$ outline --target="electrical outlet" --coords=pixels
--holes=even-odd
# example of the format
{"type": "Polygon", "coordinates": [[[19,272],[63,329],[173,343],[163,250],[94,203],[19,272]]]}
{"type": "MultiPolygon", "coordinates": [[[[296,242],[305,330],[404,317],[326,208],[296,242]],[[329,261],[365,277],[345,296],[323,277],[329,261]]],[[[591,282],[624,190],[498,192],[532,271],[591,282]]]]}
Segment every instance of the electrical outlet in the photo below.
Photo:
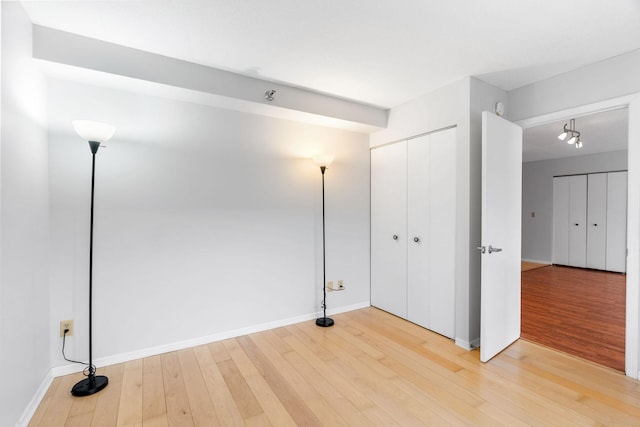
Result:
{"type": "Polygon", "coordinates": [[[344,284],[343,280],[338,280],[338,290],[344,290],[345,288],[344,289],[344,284]]]}
{"type": "Polygon", "coordinates": [[[73,320],[63,320],[65,321],[60,321],[60,337],[62,337],[65,335],[64,333],[65,329],[68,329],[68,333],[67,331],[66,335],[67,337],[73,335],[73,320]]]}

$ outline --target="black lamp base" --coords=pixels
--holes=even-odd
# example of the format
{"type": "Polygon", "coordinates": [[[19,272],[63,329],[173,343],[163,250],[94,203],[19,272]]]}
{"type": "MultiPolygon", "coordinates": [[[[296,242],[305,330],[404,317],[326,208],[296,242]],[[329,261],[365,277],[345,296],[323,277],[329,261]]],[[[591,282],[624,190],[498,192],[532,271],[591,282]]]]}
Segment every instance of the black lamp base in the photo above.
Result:
{"type": "Polygon", "coordinates": [[[94,376],[93,381],[89,378],[84,379],[75,384],[71,390],[71,394],[75,396],[86,396],[94,394],[100,391],[105,388],[108,384],[108,378],[105,376],[94,376]]]}
{"type": "Polygon", "coordinates": [[[329,327],[334,325],[334,323],[333,319],[327,317],[324,317],[316,319],[316,325],[322,327],[329,327]]]}

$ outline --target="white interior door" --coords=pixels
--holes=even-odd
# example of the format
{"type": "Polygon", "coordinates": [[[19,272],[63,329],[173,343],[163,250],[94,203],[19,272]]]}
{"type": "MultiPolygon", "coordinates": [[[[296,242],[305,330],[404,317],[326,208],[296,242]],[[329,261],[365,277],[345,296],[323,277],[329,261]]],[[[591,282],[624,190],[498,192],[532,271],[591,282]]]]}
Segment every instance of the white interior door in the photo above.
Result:
{"type": "Polygon", "coordinates": [[[520,272],[521,266],[522,128],[491,113],[484,111],[482,115],[482,232],[481,279],[481,327],[480,360],[485,363],[520,337],[521,280],[520,272]]]}
{"type": "Polygon", "coordinates": [[[429,279],[431,298],[429,307],[430,315],[430,329],[450,338],[455,338],[455,252],[456,208],[456,128],[451,128],[431,135],[430,196],[430,239],[429,243],[430,265],[429,279]]]}
{"type": "Polygon", "coordinates": [[[606,266],[606,245],[607,205],[607,173],[588,174],[587,205],[587,240],[586,263],[587,268],[604,270],[606,266]]]}
{"type": "Polygon", "coordinates": [[[586,229],[587,215],[587,175],[570,176],[570,187],[569,200],[570,208],[569,241],[569,265],[582,268],[586,267],[587,239],[586,229]]]}
{"type": "Polygon", "coordinates": [[[371,150],[371,305],[406,319],[407,313],[407,170],[407,141],[371,150]]]}
{"type": "Polygon", "coordinates": [[[552,263],[560,265],[569,265],[569,213],[570,209],[569,204],[569,198],[570,186],[569,177],[565,176],[554,177],[553,182],[553,244],[552,263]]]}
{"type": "Polygon", "coordinates": [[[608,172],[607,187],[607,208],[606,241],[606,270],[618,272],[626,272],[627,225],[627,172],[608,172]]]}
{"type": "Polygon", "coordinates": [[[425,135],[408,141],[408,208],[407,212],[408,222],[408,242],[407,254],[408,258],[407,271],[407,319],[426,328],[431,328],[429,307],[431,300],[429,274],[431,269],[429,243],[432,239],[429,233],[430,215],[430,135],[425,135]]]}

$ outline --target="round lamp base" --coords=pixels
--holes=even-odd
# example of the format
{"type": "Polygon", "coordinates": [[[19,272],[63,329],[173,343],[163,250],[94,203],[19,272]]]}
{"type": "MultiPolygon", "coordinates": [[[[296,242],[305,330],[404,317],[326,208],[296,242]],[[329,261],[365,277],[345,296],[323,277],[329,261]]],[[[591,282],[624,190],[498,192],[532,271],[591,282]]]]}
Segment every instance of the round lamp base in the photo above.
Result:
{"type": "Polygon", "coordinates": [[[322,327],[329,327],[334,325],[334,323],[333,319],[325,317],[321,318],[316,319],[316,325],[322,327]]]}
{"type": "Polygon", "coordinates": [[[94,394],[100,391],[105,388],[108,384],[108,378],[105,376],[94,376],[93,381],[89,378],[84,379],[74,385],[70,393],[75,396],[86,396],[94,394]]]}

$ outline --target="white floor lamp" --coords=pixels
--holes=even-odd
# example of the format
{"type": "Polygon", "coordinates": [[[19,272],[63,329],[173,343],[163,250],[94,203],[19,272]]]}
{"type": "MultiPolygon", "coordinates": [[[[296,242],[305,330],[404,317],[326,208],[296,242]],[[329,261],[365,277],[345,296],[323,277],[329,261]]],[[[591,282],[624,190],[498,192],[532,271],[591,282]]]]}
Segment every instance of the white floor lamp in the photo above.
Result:
{"type": "Polygon", "coordinates": [[[327,167],[333,162],[334,158],[332,155],[315,155],[312,159],[315,164],[320,167],[322,175],[322,239],[323,261],[323,298],[322,303],[323,313],[323,317],[316,319],[316,325],[322,327],[329,327],[334,325],[334,320],[327,317],[326,312],[326,258],[325,235],[325,192],[324,177],[327,167]]]}
{"type": "Polygon", "coordinates": [[[89,299],[88,303],[89,313],[89,360],[88,367],[84,370],[87,377],[74,385],[71,391],[72,395],[77,396],[86,396],[94,394],[105,388],[109,382],[107,376],[95,376],[96,367],[93,365],[92,352],[92,280],[93,258],[93,234],[94,204],[95,162],[96,154],[101,143],[105,142],[111,138],[115,132],[115,127],[102,123],[83,120],[74,120],[73,125],[74,129],[84,140],[88,141],[92,155],[91,195],[90,220],[89,268],[89,299]]]}

